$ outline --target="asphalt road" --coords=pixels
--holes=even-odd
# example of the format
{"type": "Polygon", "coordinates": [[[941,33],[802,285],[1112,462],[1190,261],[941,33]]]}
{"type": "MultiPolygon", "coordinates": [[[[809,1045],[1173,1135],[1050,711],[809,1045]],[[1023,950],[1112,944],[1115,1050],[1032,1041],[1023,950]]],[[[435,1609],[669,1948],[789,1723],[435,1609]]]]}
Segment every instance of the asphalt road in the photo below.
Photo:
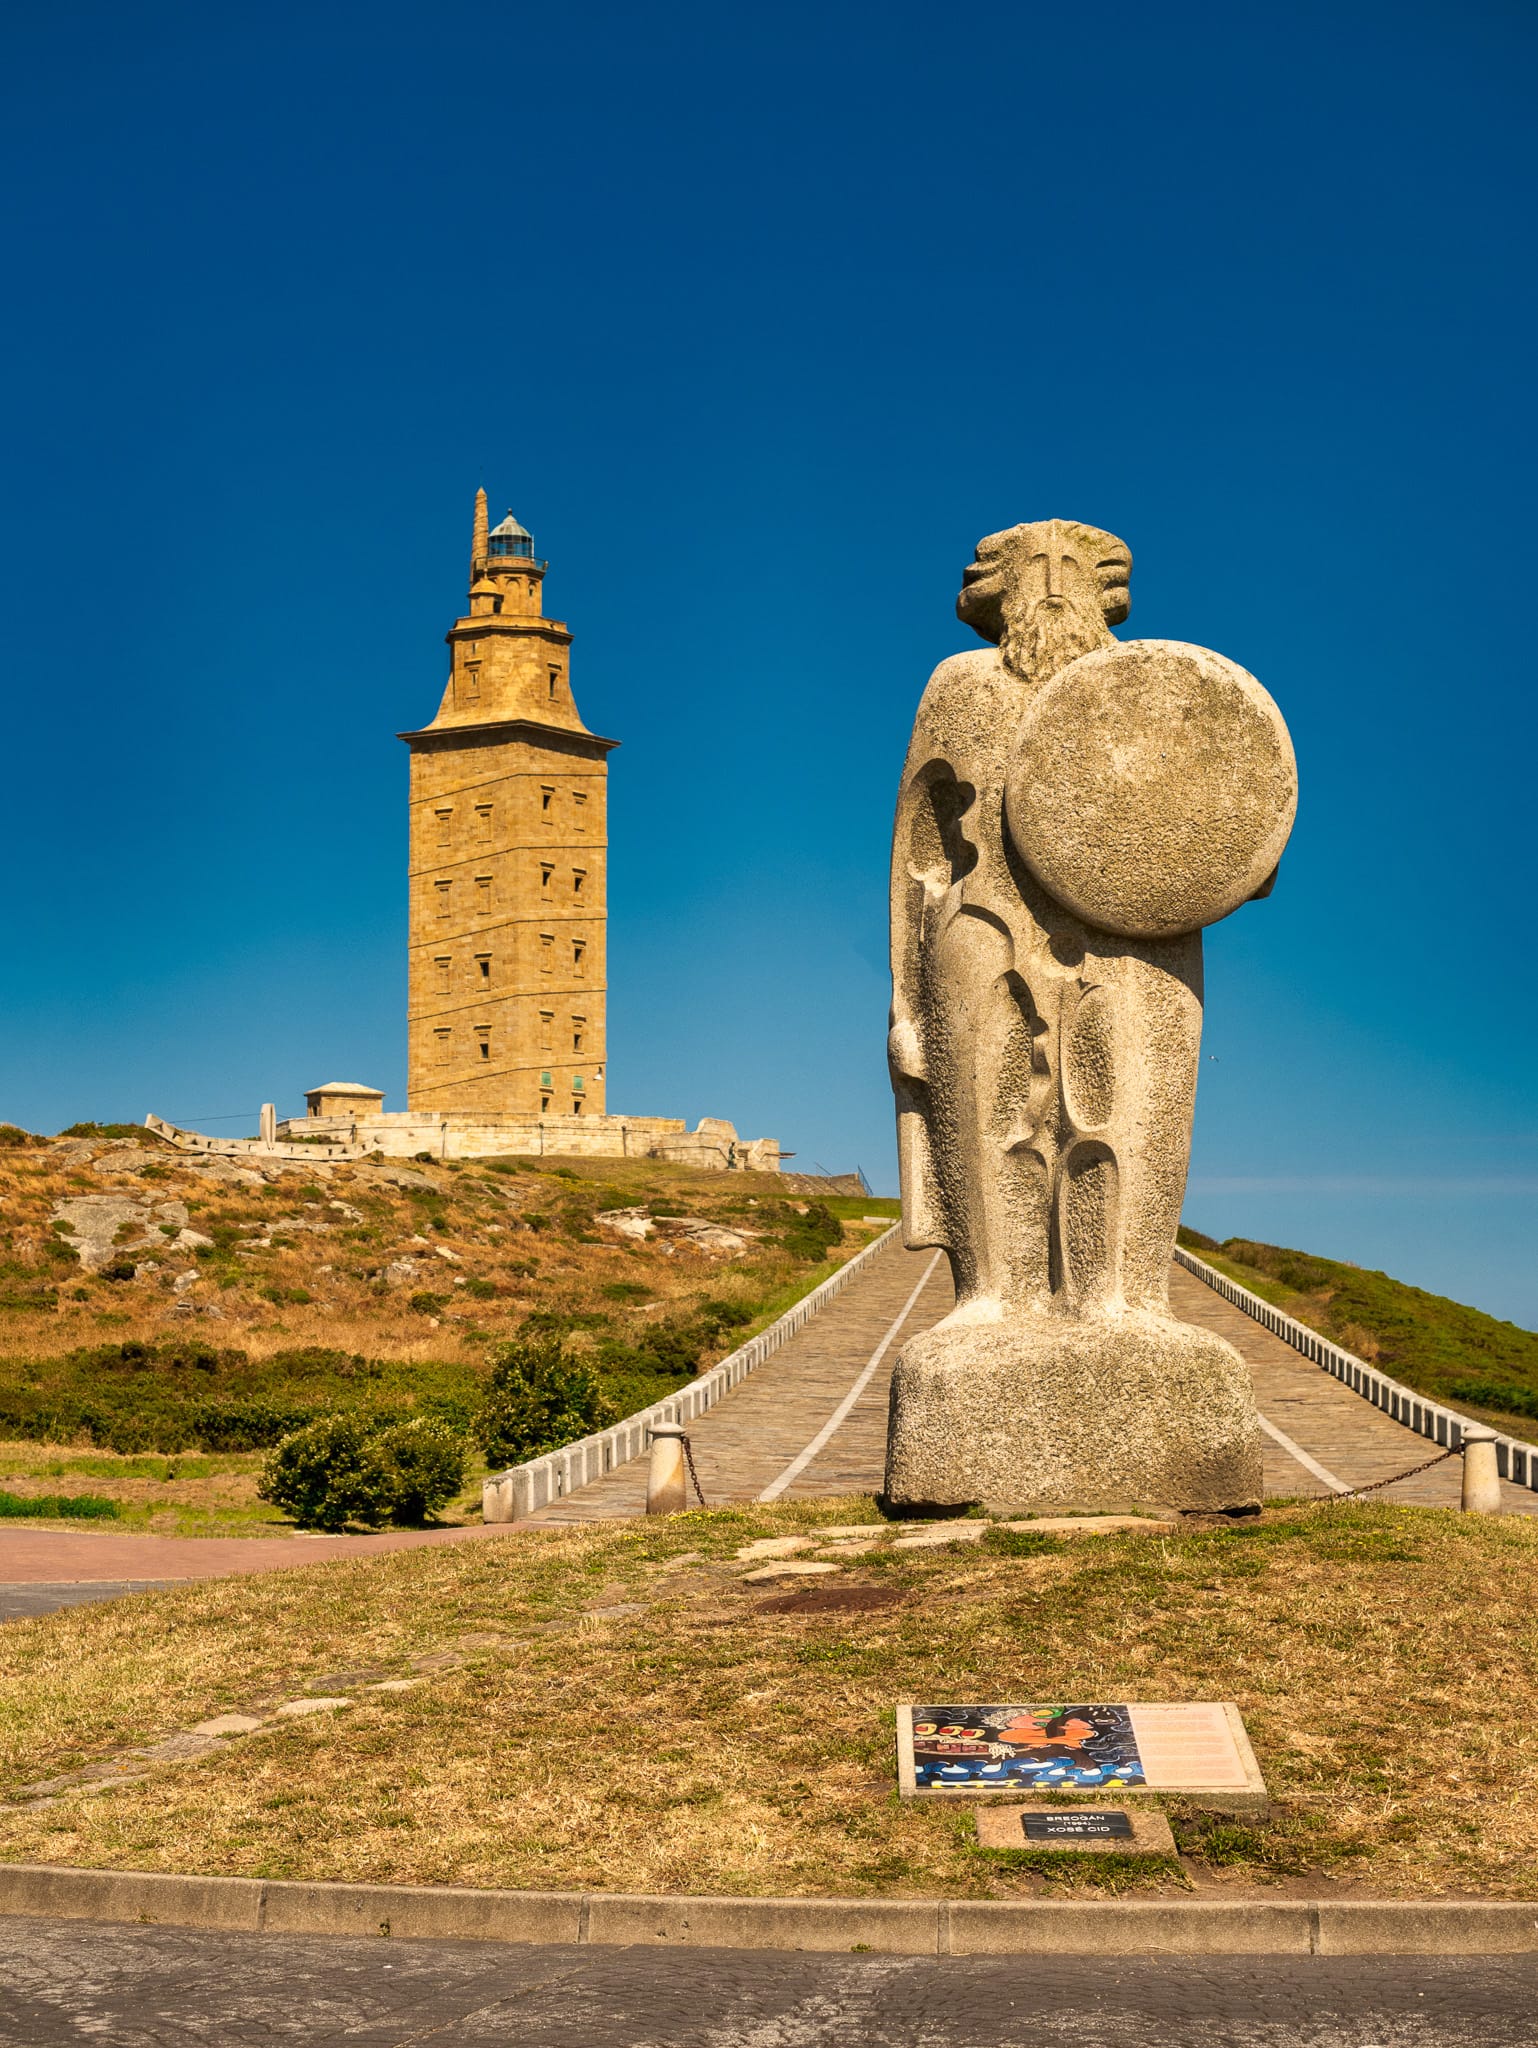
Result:
{"type": "Polygon", "coordinates": [[[126,1580],[47,1583],[0,1584],[0,1621],[44,1615],[65,1607],[114,1598],[127,1594],[161,1589],[175,1582],[164,1580],[126,1580]]]}
{"type": "Polygon", "coordinates": [[[112,2048],[265,2048],[290,2040],[312,2048],[450,2048],[867,2048],[1517,2048],[1533,2041],[1538,2004],[1538,1956],[1466,1958],[1003,1958],[938,1960],[692,1949],[546,1947],[267,1936],[0,1918],[0,2044],[39,2048],[90,2042],[112,2048]]]}

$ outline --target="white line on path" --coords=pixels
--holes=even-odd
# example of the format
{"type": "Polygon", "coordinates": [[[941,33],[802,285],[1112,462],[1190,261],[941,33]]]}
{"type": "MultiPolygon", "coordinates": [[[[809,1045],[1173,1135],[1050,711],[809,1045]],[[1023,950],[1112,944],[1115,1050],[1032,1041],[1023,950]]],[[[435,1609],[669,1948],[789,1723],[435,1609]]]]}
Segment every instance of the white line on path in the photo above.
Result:
{"type": "Polygon", "coordinates": [[[757,1497],[759,1502],[769,1502],[778,1498],[820,1452],[848,1417],[919,1298],[943,1254],[936,1251],[902,1309],[892,1323],[848,1393],[825,1425],[802,1451],[757,1497]]]}
{"type": "Polygon", "coordinates": [[[1258,1418],[1261,1429],[1283,1450],[1334,1493],[1344,1494],[1350,1491],[1349,1487],[1337,1478],[1261,1414],[1258,1418]]]}

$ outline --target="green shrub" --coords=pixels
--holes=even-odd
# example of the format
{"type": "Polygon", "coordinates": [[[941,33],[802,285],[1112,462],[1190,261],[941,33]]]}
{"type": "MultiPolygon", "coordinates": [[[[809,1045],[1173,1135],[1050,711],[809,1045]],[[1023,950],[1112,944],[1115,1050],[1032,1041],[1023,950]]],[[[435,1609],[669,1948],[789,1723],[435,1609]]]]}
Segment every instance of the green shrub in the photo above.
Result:
{"type": "Polygon", "coordinates": [[[265,1462],[258,1487],[259,1496],[289,1513],[300,1527],[336,1531],[353,1521],[374,1528],[388,1520],[392,1504],[392,1485],[389,1467],[376,1456],[369,1423],[358,1415],[341,1413],[324,1416],[282,1439],[265,1462]]]}
{"type": "Polygon", "coordinates": [[[499,1346],[493,1357],[490,1383],[476,1423],[476,1438],[494,1470],[522,1462],[602,1429],[613,1417],[613,1409],[593,1373],[565,1354],[560,1336],[552,1331],[526,1333],[499,1346]]]}
{"type": "Polygon", "coordinates": [[[416,1527],[454,1498],[463,1486],[468,1447],[463,1437],[440,1421],[419,1418],[385,1428],[371,1439],[370,1451],[385,1473],[389,1489],[391,1519],[416,1527]]]}
{"type": "Polygon", "coordinates": [[[1538,1419],[1538,1388],[1523,1388],[1495,1380],[1466,1378],[1454,1380],[1448,1389],[1452,1400],[1524,1417],[1538,1419]]]}
{"type": "Polygon", "coordinates": [[[1181,1225],[1177,1232],[1177,1242],[1183,1247],[1199,1252],[1220,1252],[1222,1247],[1219,1241],[1189,1226],[1181,1225]]]}
{"type": "Polygon", "coordinates": [[[98,1277],[114,1282],[126,1282],[135,1279],[137,1272],[137,1264],[132,1258],[118,1257],[108,1262],[98,1269],[98,1277]]]}
{"type": "Polygon", "coordinates": [[[804,1215],[793,1212],[781,1237],[782,1246],[794,1257],[816,1265],[825,1261],[831,1248],[842,1240],[842,1224],[822,1202],[812,1202],[804,1215]]]}
{"type": "Polygon", "coordinates": [[[25,1147],[37,1142],[33,1135],[22,1128],[11,1123],[0,1123],[0,1149],[8,1149],[25,1147]]]}
{"type": "Polygon", "coordinates": [[[469,1278],[466,1282],[465,1291],[472,1297],[478,1299],[493,1299],[499,1291],[493,1282],[480,1278],[469,1278]]]}
{"type": "Polygon", "coordinates": [[[117,1518],[119,1511],[116,1503],[105,1497],[87,1494],[63,1496],[54,1495],[21,1496],[0,1489],[0,1518],[42,1517],[48,1518],[101,1519],[117,1518]]]}
{"type": "Polygon", "coordinates": [[[412,1311],[423,1315],[438,1316],[447,1304],[447,1297],[430,1291],[420,1291],[412,1294],[408,1300],[408,1308],[412,1311]]]}

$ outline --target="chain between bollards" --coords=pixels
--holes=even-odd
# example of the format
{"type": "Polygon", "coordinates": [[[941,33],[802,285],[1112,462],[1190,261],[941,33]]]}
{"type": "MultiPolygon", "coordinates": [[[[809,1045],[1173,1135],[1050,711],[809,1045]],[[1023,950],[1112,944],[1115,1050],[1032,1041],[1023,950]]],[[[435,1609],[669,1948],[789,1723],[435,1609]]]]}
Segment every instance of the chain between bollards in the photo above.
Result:
{"type": "Polygon", "coordinates": [[[1405,1471],[1330,1496],[1330,1506],[1383,1489],[1431,1469],[1455,1457],[1462,1459],[1461,1509],[1466,1512],[1502,1513],[1496,1432],[1482,1424],[1471,1424],[1463,1429],[1460,1446],[1447,1449],[1405,1471]]]}
{"type": "Polygon", "coordinates": [[[691,1440],[686,1432],[681,1439],[684,1457],[687,1465],[688,1474],[700,1507],[704,1509],[707,1505],[699,1480],[693,1457],[691,1440]]]}

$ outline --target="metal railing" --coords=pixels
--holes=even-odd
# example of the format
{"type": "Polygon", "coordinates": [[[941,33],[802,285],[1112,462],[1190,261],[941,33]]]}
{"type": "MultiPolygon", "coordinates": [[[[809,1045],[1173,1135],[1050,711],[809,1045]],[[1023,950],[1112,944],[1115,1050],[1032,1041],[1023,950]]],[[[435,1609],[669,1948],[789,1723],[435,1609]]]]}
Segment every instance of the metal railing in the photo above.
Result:
{"type": "Polygon", "coordinates": [[[682,1389],[605,1430],[487,1478],[483,1485],[483,1521],[503,1522],[521,1519],[630,1461],[647,1448],[653,1422],[687,1423],[704,1413],[803,1328],[845,1285],[900,1233],[900,1223],[895,1222],[767,1328],[682,1389]]]}
{"type": "MultiPolygon", "coordinates": [[[[1205,1284],[1399,1424],[1450,1450],[1461,1450],[1465,1430],[1483,1426],[1401,1384],[1261,1298],[1180,1246],[1174,1251],[1177,1262],[1205,1284]]],[[[1496,1455],[1500,1478],[1538,1492],[1538,1445],[1496,1433],[1496,1455]]]]}

